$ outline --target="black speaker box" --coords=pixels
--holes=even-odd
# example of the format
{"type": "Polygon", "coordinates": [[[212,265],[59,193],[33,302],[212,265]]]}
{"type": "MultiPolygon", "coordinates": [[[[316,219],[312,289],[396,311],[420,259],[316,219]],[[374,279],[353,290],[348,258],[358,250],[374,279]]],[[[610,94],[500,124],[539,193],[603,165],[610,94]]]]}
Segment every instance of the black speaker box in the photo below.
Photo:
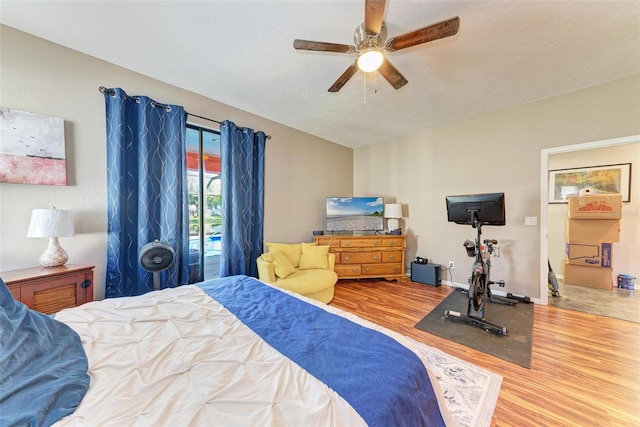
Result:
{"type": "Polygon", "coordinates": [[[437,287],[441,286],[441,266],[438,264],[419,264],[415,262],[412,262],[411,267],[411,280],[415,282],[421,283],[437,287]]]}

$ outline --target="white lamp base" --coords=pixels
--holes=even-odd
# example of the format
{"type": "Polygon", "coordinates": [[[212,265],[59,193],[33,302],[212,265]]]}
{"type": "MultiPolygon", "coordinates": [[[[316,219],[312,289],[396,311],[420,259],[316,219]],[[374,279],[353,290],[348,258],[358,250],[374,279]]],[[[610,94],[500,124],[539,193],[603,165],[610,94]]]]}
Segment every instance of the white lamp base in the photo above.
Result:
{"type": "Polygon", "coordinates": [[[391,231],[396,230],[400,228],[400,224],[399,219],[395,218],[389,218],[388,221],[388,230],[391,231]]]}
{"type": "Polygon", "coordinates": [[[49,243],[47,247],[40,257],[39,260],[40,265],[44,267],[54,267],[64,265],[68,260],[68,255],[60,245],[59,245],[57,237],[50,237],[49,243]]]}

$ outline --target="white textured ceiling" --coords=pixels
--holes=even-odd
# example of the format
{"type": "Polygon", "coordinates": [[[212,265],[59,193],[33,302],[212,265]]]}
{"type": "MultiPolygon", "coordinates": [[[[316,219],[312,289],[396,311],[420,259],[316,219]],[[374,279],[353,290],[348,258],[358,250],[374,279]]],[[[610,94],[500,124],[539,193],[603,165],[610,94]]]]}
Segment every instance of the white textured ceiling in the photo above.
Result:
{"type": "MultiPolygon", "coordinates": [[[[355,59],[350,55],[296,51],[291,47],[295,38],[352,45],[354,29],[364,20],[364,1],[11,1],[0,1],[1,23],[280,123],[352,148],[388,141],[429,128],[640,73],[640,1],[456,1],[388,0],[385,18],[389,38],[459,15],[461,28],[455,36],[391,53],[386,55],[410,83],[396,91],[380,76],[367,78],[365,89],[363,73],[357,73],[337,94],[326,91],[355,59]]],[[[123,88],[135,94],[136,88],[123,88]]]]}

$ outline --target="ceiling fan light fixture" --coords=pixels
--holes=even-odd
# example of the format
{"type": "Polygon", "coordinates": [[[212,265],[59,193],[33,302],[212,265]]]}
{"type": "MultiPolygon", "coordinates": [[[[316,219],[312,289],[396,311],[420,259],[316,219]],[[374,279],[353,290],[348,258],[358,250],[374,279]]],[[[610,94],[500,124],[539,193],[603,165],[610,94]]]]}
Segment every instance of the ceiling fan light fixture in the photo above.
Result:
{"type": "Polygon", "coordinates": [[[382,64],[384,58],[383,54],[380,49],[376,48],[367,48],[360,54],[357,60],[357,64],[359,69],[364,72],[373,72],[377,70],[382,64]]]}
{"type": "Polygon", "coordinates": [[[430,42],[457,34],[461,20],[457,17],[402,34],[387,40],[387,28],[384,19],[386,4],[386,0],[365,0],[364,22],[357,26],[353,35],[353,45],[340,44],[296,39],[294,43],[294,49],[321,52],[332,52],[350,54],[357,53],[356,61],[351,63],[345,71],[327,91],[334,93],[339,91],[359,70],[365,73],[378,72],[395,89],[399,89],[407,84],[408,80],[391,63],[386,56],[388,52],[392,52],[430,42]]]}

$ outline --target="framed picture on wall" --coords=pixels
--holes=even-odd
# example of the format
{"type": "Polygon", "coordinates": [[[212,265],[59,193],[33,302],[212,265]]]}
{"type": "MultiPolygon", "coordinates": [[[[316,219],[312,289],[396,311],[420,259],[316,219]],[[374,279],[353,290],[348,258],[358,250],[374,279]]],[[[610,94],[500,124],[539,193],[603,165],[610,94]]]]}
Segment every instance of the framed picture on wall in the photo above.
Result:
{"type": "Polygon", "coordinates": [[[0,183],[51,185],[67,185],[65,146],[64,119],[4,107],[0,107],[0,183]]]}
{"type": "Polygon", "coordinates": [[[568,203],[568,197],[580,195],[580,191],[589,189],[590,194],[621,194],[623,202],[630,202],[631,170],[631,163],[620,164],[553,170],[549,170],[549,203],[568,203]]]}

